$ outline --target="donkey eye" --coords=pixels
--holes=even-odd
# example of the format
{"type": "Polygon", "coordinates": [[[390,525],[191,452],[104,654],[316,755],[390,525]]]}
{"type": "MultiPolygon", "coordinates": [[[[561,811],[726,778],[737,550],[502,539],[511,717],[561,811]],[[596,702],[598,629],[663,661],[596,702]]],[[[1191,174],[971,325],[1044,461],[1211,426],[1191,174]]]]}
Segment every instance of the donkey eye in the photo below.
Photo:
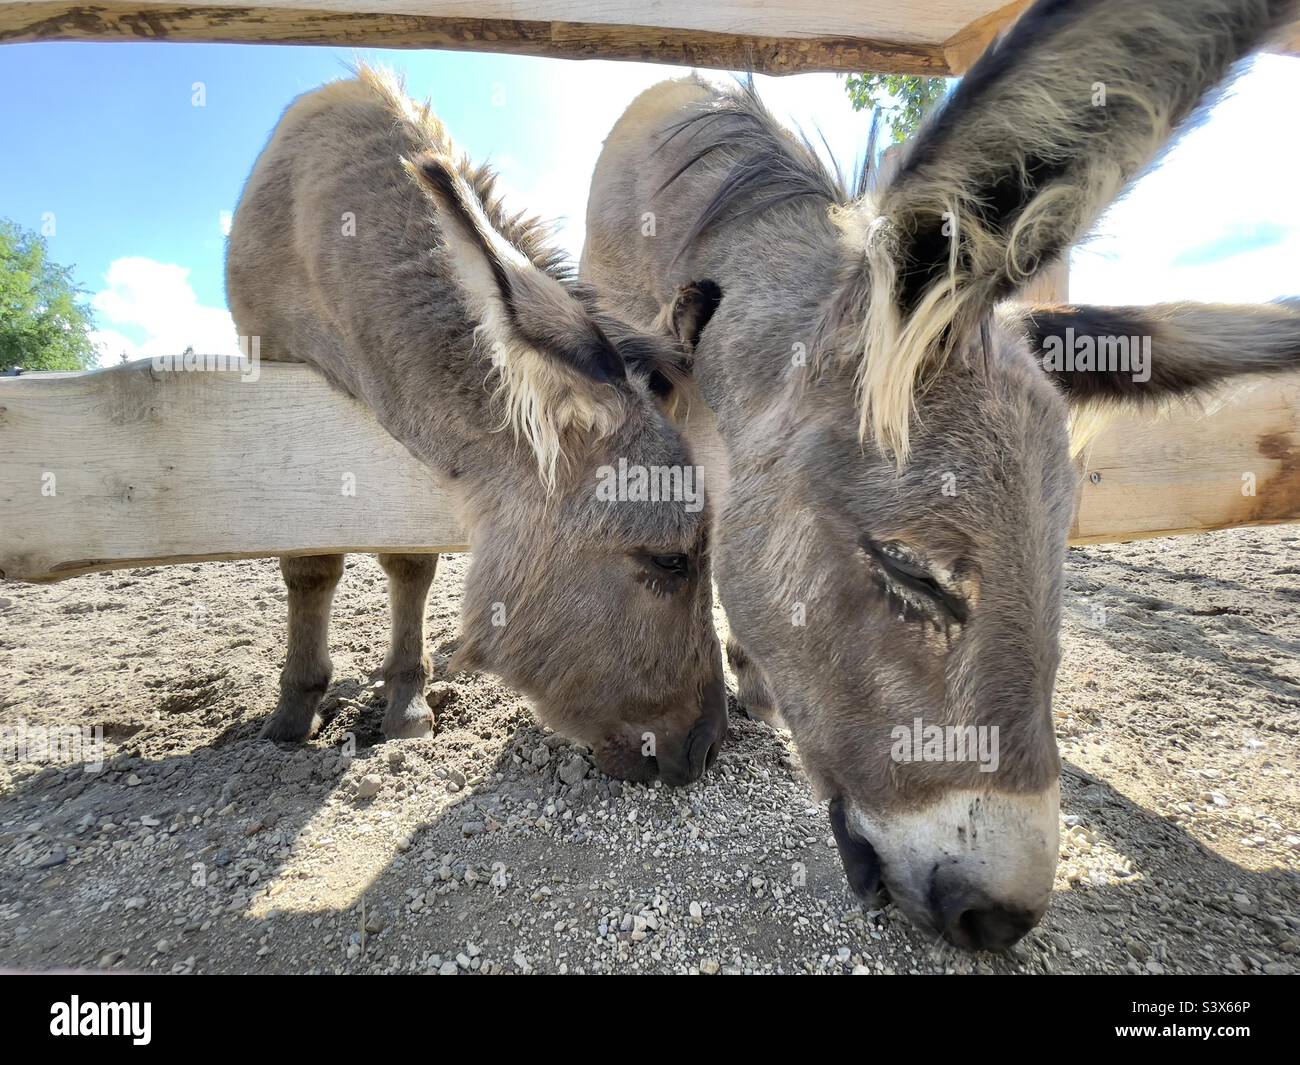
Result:
{"type": "Polygon", "coordinates": [[[668,555],[655,555],[649,556],[650,563],[656,568],[669,575],[684,577],[688,575],[689,564],[687,554],[670,554],[668,555]]]}
{"type": "Polygon", "coordinates": [[[875,542],[864,536],[861,541],[862,546],[884,572],[889,581],[903,590],[923,597],[958,623],[965,623],[968,617],[968,608],[966,602],[938,582],[930,571],[909,549],[895,541],[875,542]]]}

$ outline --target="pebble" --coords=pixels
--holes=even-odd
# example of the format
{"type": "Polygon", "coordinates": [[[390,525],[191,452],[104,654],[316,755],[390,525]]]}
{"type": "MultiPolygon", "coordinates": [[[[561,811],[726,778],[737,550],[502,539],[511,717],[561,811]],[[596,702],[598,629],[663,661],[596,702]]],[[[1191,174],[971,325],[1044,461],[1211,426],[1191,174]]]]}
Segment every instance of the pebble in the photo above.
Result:
{"type": "Polygon", "coordinates": [[[454,700],[457,694],[457,690],[453,684],[443,681],[439,681],[431,684],[425,696],[426,704],[435,712],[454,700]]]}
{"type": "Polygon", "coordinates": [[[566,784],[573,785],[583,780],[587,775],[589,768],[587,761],[581,756],[574,756],[561,766],[558,772],[559,778],[566,784]]]}
{"type": "Polygon", "coordinates": [[[379,793],[383,786],[383,780],[379,775],[369,774],[362,778],[357,787],[356,797],[359,801],[372,798],[379,793]]]}

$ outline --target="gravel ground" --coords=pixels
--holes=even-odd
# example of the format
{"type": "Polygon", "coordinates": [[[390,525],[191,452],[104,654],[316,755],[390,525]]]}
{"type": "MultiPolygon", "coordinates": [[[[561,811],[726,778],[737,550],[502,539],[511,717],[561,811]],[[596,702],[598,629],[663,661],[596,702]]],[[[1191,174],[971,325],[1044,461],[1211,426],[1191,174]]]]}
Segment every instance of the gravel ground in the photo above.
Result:
{"type": "MultiPolygon", "coordinates": [[[[733,713],[732,737],[711,774],[686,790],[624,786],[595,772],[584,751],[534,725],[525,701],[485,675],[438,679],[433,687],[439,730],[429,739],[379,743],[384,693],[376,678],[387,630],[383,576],[371,558],[350,558],[333,617],[335,680],[326,702],[333,717],[311,746],[283,750],[254,736],[275,704],[285,599],[273,560],[104,573],[48,587],[0,586],[0,727],[12,738],[0,768],[0,964],[6,967],[188,972],[726,972],[1292,973],[1300,969],[1300,785],[1300,536],[1282,527],[1074,551],[1069,562],[1065,650],[1055,709],[1065,764],[1061,865],[1045,922],[1007,955],[964,955],[922,936],[895,910],[863,912],[848,895],[823,806],[812,799],[788,736],[733,713]],[[53,726],[102,726],[108,752],[102,770],[12,757],[14,729],[53,726]]],[[[429,609],[431,646],[442,663],[453,646],[465,557],[444,558],[429,609]]]]}

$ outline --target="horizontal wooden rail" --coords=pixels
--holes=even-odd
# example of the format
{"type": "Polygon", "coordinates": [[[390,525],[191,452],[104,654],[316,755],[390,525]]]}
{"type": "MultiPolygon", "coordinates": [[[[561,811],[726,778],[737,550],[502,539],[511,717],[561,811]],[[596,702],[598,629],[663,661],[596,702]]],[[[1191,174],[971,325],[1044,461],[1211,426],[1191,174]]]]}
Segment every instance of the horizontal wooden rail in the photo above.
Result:
{"type": "MultiPolygon", "coordinates": [[[[33,374],[0,379],[0,575],[10,580],[47,581],[99,570],[204,560],[354,551],[460,551],[467,545],[449,494],[429,471],[381,428],[362,405],[335,390],[307,366],[261,363],[256,374],[232,370],[158,370],[146,361],[84,374],[33,374]]],[[[1081,460],[1081,493],[1072,542],[1095,543],[1300,519],[1300,380],[1299,376],[1248,382],[1204,412],[1181,410],[1160,419],[1120,419],[1099,436],[1081,460]]],[[[699,462],[709,467],[705,485],[726,483],[707,411],[697,411],[690,426],[699,462]]]]}
{"type": "Polygon", "coordinates": [[[146,40],[337,45],[489,51],[556,57],[630,60],[781,74],[800,72],[881,70],[926,76],[951,73],[943,45],[947,38],[1000,6],[995,0],[949,0],[937,5],[928,0],[868,0],[847,4],[817,0],[708,0],[660,0],[655,4],[636,0],[254,0],[245,4],[136,0],[3,0],[0,4],[0,43],[45,40],[146,40]]]}
{"type": "MultiPolygon", "coordinates": [[[[253,0],[245,3],[157,0],[0,0],[0,44],[55,40],[265,43],[487,51],[542,56],[642,61],[773,74],[875,71],[925,76],[960,75],[1024,9],[1030,0],[744,0],[443,0],[253,0]]],[[[1294,51],[1300,43],[1299,30],[1281,45],[1294,51]]]]}
{"type": "Polygon", "coordinates": [[[1196,407],[1175,407],[1161,418],[1142,415],[1116,418],[1082,455],[1082,488],[1070,542],[1084,544],[1123,541],[1246,526],[1300,522],[1300,374],[1281,377],[1253,378],[1196,407]]]}

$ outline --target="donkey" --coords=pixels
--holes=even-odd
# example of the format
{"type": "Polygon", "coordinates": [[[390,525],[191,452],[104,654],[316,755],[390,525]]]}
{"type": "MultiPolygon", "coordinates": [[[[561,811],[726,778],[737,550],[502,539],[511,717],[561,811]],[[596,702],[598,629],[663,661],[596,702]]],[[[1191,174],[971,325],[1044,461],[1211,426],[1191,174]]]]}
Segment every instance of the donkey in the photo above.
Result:
{"type": "Polygon", "coordinates": [[[661,83],[636,98],[610,133],[595,171],[588,208],[583,274],[633,320],[654,320],[684,278],[711,277],[723,298],[699,339],[693,371],[726,450],[729,484],[709,470],[717,586],[731,626],[742,698],[772,705],[788,723],[817,793],[830,801],[831,825],[852,890],[870,903],[889,897],[921,928],[966,949],[1006,949],[1042,918],[1058,861],[1059,760],[1051,715],[1067,536],[1076,497],[1068,419],[1087,405],[1154,404],[1238,375],[1300,366],[1298,307],[1171,306],[1004,311],[999,306],[1076,241],[1242,57],[1296,14],[1291,0],[1042,0],[970,71],[918,138],[896,175],[869,194],[847,191],[807,143],[786,132],[747,87],[722,91],[695,77],[661,83]],[[1042,355],[1070,330],[1151,337],[1154,372],[1143,384],[1119,372],[1052,371],[1042,355]],[[966,756],[990,738],[996,759],[966,756]]]}
{"type": "MultiPolygon", "coordinates": [[[[289,107],[252,171],[230,230],[227,277],[230,305],[241,336],[258,337],[263,358],[306,362],[371,410],[384,427],[452,489],[474,553],[464,595],[461,641],[448,669],[492,671],[532,698],[542,721],[590,746],[600,769],[617,777],[682,784],[698,778],[715,757],[726,727],[721,649],[712,626],[707,514],[688,500],[637,501],[597,498],[597,473],[621,459],[645,468],[685,468],[692,457],[664,407],[683,385],[693,314],[688,301],[670,309],[660,330],[638,330],[603,309],[591,287],[578,284],[538,220],[508,213],[495,192],[492,171],[464,160],[430,107],[414,103],[390,74],[367,70],[302,96],[289,107]]],[[[277,707],[261,734],[273,740],[302,741],[320,725],[319,704],[332,676],[326,628],[343,555],[282,558],[288,594],[288,648],[277,707]]],[[[425,735],[434,723],[423,693],[428,676],[423,617],[437,555],[399,554],[378,557],[390,581],[391,639],[383,670],[388,701],[382,728],[387,739],[425,735]]]]}

